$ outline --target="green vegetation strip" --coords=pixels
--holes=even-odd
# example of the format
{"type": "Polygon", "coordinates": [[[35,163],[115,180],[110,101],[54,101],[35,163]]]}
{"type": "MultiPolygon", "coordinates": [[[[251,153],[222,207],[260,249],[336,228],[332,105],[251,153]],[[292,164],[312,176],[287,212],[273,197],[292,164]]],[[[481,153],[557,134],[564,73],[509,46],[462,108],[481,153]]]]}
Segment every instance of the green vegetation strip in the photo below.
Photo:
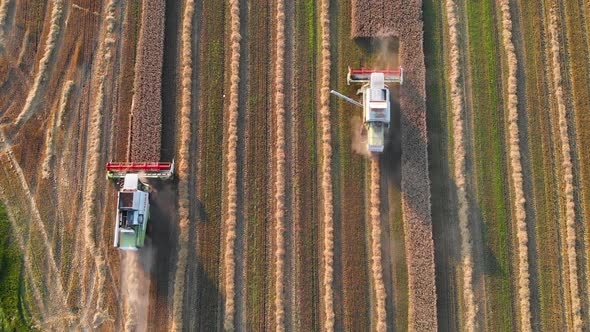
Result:
{"type": "Polygon", "coordinates": [[[32,320],[30,315],[26,309],[24,304],[25,284],[23,260],[23,256],[14,238],[10,223],[4,206],[0,204],[0,330],[5,331],[27,331],[32,329],[32,320]]]}
{"type": "Polygon", "coordinates": [[[202,7],[203,26],[201,28],[202,51],[200,55],[200,82],[202,83],[200,101],[200,118],[199,129],[202,140],[199,152],[201,162],[199,183],[204,186],[199,189],[199,199],[204,205],[204,218],[198,222],[197,231],[198,250],[197,254],[203,270],[199,275],[203,279],[199,280],[198,314],[200,318],[199,330],[213,330],[217,329],[220,299],[221,295],[219,290],[220,266],[220,252],[222,185],[222,156],[223,132],[223,98],[219,89],[223,87],[224,71],[224,49],[225,7],[223,1],[205,1],[202,7]]]}
{"type": "Polygon", "coordinates": [[[472,108],[475,160],[477,179],[477,201],[484,223],[482,231],[484,246],[484,267],[486,290],[486,327],[495,330],[509,330],[513,328],[513,316],[510,279],[511,280],[510,262],[511,256],[507,199],[509,195],[506,182],[507,176],[504,159],[505,153],[503,127],[503,111],[500,99],[499,85],[501,81],[500,72],[498,42],[493,4],[489,2],[467,2],[469,52],[471,67],[471,90],[473,98],[472,108]]]}

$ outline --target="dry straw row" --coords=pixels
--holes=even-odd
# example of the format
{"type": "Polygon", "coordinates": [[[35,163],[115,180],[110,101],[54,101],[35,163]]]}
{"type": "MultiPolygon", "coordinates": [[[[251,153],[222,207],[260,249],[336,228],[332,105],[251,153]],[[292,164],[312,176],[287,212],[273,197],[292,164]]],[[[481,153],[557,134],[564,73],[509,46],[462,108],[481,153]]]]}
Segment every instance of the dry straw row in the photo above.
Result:
{"type": "Polygon", "coordinates": [[[563,173],[565,188],[565,198],[566,202],[565,211],[566,231],[567,263],[569,270],[570,293],[573,319],[573,327],[575,331],[581,331],[583,327],[580,294],[579,296],[578,270],[576,258],[576,246],[575,213],[573,177],[571,150],[568,133],[568,128],[567,111],[564,98],[563,86],[563,79],[561,71],[560,54],[559,29],[557,14],[555,9],[551,9],[549,19],[550,41],[552,61],[552,66],[553,82],[558,110],[558,125],[561,144],[561,167],[563,173]]]}
{"type": "Polygon", "coordinates": [[[51,68],[50,63],[51,62],[62,30],[61,24],[62,23],[64,0],[54,0],[52,8],[49,33],[47,38],[43,55],[39,62],[37,74],[35,77],[33,85],[29,92],[24,106],[16,121],[16,126],[18,127],[28,120],[38,109],[37,104],[38,100],[42,93],[48,81],[51,68]]]}
{"type": "Polygon", "coordinates": [[[183,319],[182,315],[185,277],[187,264],[188,244],[189,209],[189,189],[188,185],[189,167],[189,150],[191,135],[191,124],[192,78],[193,69],[192,56],[192,35],[195,5],[194,0],[186,0],[182,20],[181,43],[181,104],[179,120],[180,126],[180,136],[179,149],[177,157],[178,163],[178,202],[179,230],[178,259],[176,265],[175,278],[174,282],[175,288],[173,300],[172,325],[171,328],[174,331],[183,331],[183,319]]]}

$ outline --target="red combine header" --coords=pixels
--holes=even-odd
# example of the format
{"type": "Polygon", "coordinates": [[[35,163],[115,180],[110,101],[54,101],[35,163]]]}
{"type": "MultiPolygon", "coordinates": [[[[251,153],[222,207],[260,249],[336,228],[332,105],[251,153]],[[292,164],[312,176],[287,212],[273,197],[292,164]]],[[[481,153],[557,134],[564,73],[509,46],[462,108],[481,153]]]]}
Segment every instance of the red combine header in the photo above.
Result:
{"type": "Polygon", "coordinates": [[[384,83],[396,83],[403,84],[403,69],[401,66],[396,69],[379,70],[359,69],[354,69],[348,68],[347,82],[350,86],[351,83],[369,83],[370,79],[372,73],[384,73],[384,83]]]}
{"type": "Polygon", "coordinates": [[[172,162],[110,162],[106,164],[107,176],[108,179],[120,179],[124,178],[126,174],[135,173],[141,173],[142,176],[148,178],[156,178],[166,180],[171,179],[174,174],[174,161],[172,162]]]}

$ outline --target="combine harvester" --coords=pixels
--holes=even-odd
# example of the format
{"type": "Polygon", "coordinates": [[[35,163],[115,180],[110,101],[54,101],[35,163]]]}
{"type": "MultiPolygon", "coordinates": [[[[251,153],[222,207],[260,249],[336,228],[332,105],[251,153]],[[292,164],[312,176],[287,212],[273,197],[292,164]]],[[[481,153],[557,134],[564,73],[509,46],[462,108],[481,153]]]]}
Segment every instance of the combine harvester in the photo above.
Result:
{"type": "Polygon", "coordinates": [[[166,180],[171,180],[174,176],[174,162],[168,163],[151,162],[143,163],[132,163],[126,162],[120,163],[110,162],[106,164],[107,174],[107,179],[114,180],[120,188],[118,193],[117,208],[117,212],[114,237],[114,246],[122,250],[137,250],[144,246],[145,239],[149,221],[151,186],[141,181],[142,178],[166,180]]]}
{"type": "Polygon", "coordinates": [[[367,138],[367,150],[371,153],[382,153],[384,150],[385,140],[390,124],[390,92],[386,83],[394,83],[403,84],[403,69],[401,68],[390,70],[352,70],[349,66],[347,80],[348,86],[352,83],[365,83],[357,92],[357,94],[362,94],[362,104],[332,89],[330,93],[355,105],[363,109],[363,120],[367,138]]]}

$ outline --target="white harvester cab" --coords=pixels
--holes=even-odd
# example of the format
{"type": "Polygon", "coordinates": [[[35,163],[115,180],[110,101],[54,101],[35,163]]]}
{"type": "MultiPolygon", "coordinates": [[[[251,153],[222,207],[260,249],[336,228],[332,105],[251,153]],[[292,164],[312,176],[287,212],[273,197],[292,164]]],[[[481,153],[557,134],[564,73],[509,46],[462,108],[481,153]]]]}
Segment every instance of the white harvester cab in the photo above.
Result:
{"type": "Polygon", "coordinates": [[[397,70],[352,70],[349,68],[347,79],[348,84],[353,83],[365,83],[358,91],[357,94],[362,94],[362,104],[333,90],[332,89],[331,93],[363,109],[363,120],[367,135],[367,151],[375,153],[382,153],[385,147],[387,134],[390,126],[391,116],[391,112],[390,91],[386,83],[403,83],[403,70],[400,66],[397,70]]]}
{"type": "Polygon", "coordinates": [[[114,246],[122,250],[138,250],[144,246],[150,215],[150,200],[151,188],[148,184],[143,182],[142,179],[150,179],[171,180],[174,176],[174,162],[170,163],[151,162],[145,163],[115,163],[111,162],[106,165],[108,179],[114,180],[120,185],[118,194],[117,207],[117,212],[113,242],[114,246]]]}
{"type": "Polygon", "coordinates": [[[114,239],[114,246],[124,250],[136,250],[144,245],[150,206],[149,201],[149,187],[142,184],[139,178],[139,174],[125,174],[123,186],[118,194],[117,214],[116,221],[114,239]]]}

